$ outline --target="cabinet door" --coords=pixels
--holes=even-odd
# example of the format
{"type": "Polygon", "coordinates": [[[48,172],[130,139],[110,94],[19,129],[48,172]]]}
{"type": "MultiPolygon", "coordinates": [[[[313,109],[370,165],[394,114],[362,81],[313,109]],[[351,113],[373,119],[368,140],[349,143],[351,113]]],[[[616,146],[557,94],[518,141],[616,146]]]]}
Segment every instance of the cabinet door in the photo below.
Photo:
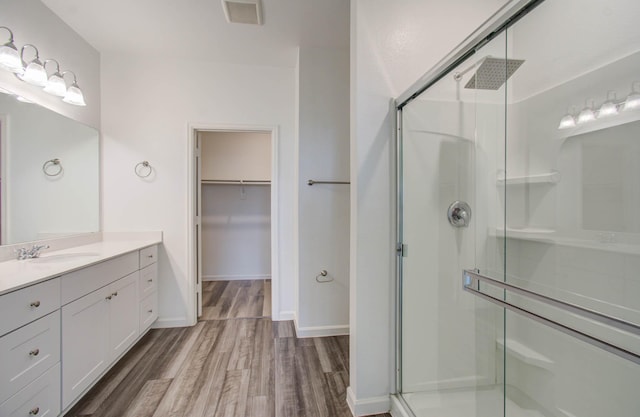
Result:
{"type": "Polygon", "coordinates": [[[136,339],[139,333],[139,313],[138,290],[138,271],[115,282],[109,286],[111,298],[110,303],[110,321],[109,325],[110,333],[109,341],[110,353],[110,361],[116,360],[136,339]]]}
{"type": "Polygon", "coordinates": [[[67,408],[96,378],[100,376],[110,363],[109,346],[109,329],[110,295],[109,286],[89,294],[67,305],[62,308],[62,358],[63,362],[62,381],[62,389],[63,409],[67,408]]]}

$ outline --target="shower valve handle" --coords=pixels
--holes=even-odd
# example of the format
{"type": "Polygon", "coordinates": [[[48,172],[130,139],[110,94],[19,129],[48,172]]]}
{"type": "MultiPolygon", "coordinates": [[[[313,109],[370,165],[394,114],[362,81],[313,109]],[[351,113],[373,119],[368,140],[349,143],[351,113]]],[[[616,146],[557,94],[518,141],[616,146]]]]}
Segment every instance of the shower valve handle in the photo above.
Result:
{"type": "Polygon", "coordinates": [[[455,227],[468,227],[471,217],[471,209],[469,205],[465,202],[461,201],[455,201],[449,206],[447,214],[448,218],[451,225],[455,227]]]}

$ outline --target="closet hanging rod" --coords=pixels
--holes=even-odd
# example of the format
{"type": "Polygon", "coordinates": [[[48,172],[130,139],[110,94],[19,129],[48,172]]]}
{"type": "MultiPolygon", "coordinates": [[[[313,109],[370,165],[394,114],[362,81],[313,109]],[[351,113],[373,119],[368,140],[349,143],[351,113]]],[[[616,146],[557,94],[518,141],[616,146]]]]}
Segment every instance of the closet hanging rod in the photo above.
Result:
{"type": "Polygon", "coordinates": [[[313,180],[311,179],[307,182],[309,186],[311,186],[315,184],[350,184],[350,182],[346,181],[323,181],[313,180]]]}
{"type": "Polygon", "coordinates": [[[223,184],[232,185],[270,185],[272,181],[268,180],[201,180],[201,184],[220,184],[225,185],[223,184]]]}

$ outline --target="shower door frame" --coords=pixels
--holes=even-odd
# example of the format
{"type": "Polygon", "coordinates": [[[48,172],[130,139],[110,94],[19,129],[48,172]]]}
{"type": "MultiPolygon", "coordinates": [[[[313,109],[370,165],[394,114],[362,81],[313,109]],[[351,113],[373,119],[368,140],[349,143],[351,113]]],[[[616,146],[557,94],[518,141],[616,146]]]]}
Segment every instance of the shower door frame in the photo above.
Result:
{"type": "Polygon", "coordinates": [[[546,0],[513,0],[507,3],[449,54],[418,80],[405,92],[395,99],[396,119],[396,235],[396,277],[395,340],[395,371],[392,376],[393,398],[400,402],[406,414],[410,410],[402,396],[402,341],[402,309],[403,305],[402,260],[405,249],[403,238],[403,162],[402,157],[403,135],[403,108],[441,79],[450,73],[462,63],[470,58],[484,45],[499,35],[540,4],[546,0]]]}

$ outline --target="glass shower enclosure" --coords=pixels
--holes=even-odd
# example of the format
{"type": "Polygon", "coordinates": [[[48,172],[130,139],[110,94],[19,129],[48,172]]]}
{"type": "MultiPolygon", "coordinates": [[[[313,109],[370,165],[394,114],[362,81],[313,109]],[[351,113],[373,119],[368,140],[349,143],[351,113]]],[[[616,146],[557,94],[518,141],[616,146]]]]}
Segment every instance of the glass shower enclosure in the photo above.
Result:
{"type": "Polygon", "coordinates": [[[418,417],[640,417],[640,132],[640,5],[637,1],[547,0],[524,2],[491,23],[426,78],[423,85],[398,100],[398,299],[397,396],[407,415],[418,417]]]}

